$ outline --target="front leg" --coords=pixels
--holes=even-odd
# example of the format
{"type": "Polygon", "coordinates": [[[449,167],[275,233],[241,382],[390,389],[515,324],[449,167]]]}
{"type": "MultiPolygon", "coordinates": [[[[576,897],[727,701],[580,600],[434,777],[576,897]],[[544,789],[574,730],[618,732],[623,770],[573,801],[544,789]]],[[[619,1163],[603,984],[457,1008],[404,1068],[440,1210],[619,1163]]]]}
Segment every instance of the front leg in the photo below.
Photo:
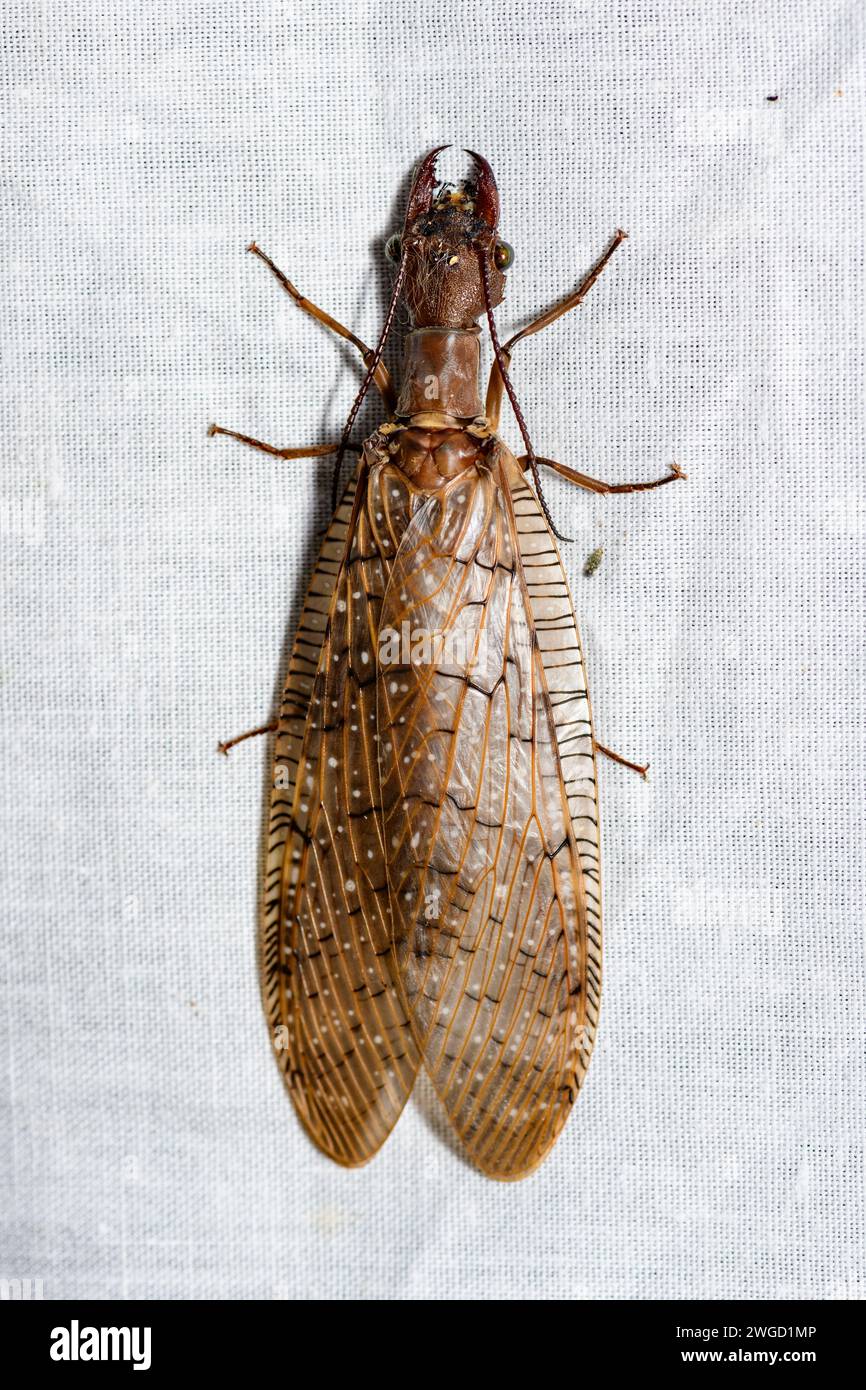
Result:
{"type": "MultiPolygon", "coordinates": [[[[569,481],[587,490],[604,495],[620,493],[629,493],[653,489],[677,480],[686,480],[688,476],[675,461],[671,465],[671,471],[666,477],[646,482],[612,484],[592,478],[551,459],[536,456],[537,463],[548,467],[569,481]]],[[[524,471],[531,465],[528,456],[521,456],[518,461],[524,471]]]]}
{"type": "MultiPolygon", "coordinates": [[[[579,305],[601,274],[615,251],[627,237],[627,233],[618,229],[611,244],[574,292],[531,322],[528,326],[511,337],[503,346],[506,369],[510,368],[512,352],[518,341],[542,330],[579,305]]],[[[493,432],[498,428],[503,389],[503,382],[498,363],[494,361],[489,377],[485,409],[485,413],[493,432]]]]}
{"type": "MultiPolygon", "coordinates": [[[[288,278],[253,241],[246,249],[258,257],[271,271],[281,285],[305,313],[353,345],[360,353],[367,369],[375,356],[374,351],[365,345],[353,332],[301,294],[288,278]]],[[[379,361],[373,376],[373,384],[377,387],[389,413],[393,413],[396,403],[396,395],[390,374],[385,364],[379,361]]]]}

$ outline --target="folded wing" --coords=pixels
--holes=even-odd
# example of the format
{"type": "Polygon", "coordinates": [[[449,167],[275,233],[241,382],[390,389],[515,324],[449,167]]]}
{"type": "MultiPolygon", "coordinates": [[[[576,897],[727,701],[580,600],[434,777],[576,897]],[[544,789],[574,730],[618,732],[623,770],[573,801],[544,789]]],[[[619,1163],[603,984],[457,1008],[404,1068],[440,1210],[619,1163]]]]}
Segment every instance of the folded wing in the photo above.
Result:
{"type": "Polygon", "coordinates": [[[357,493],[351,484],[327,533],[302,614],[281,709],[275,757],[263,928],[263,982],[274,1047],[297,1111],[315,1143],[337,1162],[352,1167],[369,1159],[392,1130],[411,1089],[420,1059],[394,977],[380,809],[376,717],[376,646],[380,607],[397,542],[408,521],[409,494],[392,469],[362,470],[357,493]]]}
{"type": "Polygon", "coordinates": [[[491,467],[465,474],[424,505],[405,531],[382,604],[381,628],[409,634],[390,669],[379,667],[379,752],[384,835],[396,960],[418,1045],[446,1109],[475,1163],[500,1179],[522,1178],[544,1158],[564,1123],[583,1075],[594,1028],[598,991],[591,983],[595,954],[584,873],[576,842],[555,714],[527,582],[504,450],[491,467]]]}

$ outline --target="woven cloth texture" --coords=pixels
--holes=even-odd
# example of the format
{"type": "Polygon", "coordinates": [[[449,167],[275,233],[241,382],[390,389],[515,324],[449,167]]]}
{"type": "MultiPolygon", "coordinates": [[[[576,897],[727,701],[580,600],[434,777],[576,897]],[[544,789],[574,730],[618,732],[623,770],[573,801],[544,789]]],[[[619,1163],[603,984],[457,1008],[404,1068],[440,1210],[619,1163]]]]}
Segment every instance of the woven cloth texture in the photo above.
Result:
{"type": "MultiPolygon", "coordinates": [[[[856,1298],[864,1295],[863,635],[864,631],[864,10],[859,0],[667,0],[422,4],[396,0],[297,0],[293,5],[59,0],[46,7],[9,0],[3,14],[2,338],[0,522],[4,573],[2,700],[3,1012],[1,1277],[43,1279],[46,1297],[402,1299],[856,1298]],[[330,492],[328,462],[281,463],[205,433],[210,420],[286,446],[337,438],[361,375],[354,351],[303,316],[245,247],[253,237],[312,299],[375,342],[391,279],[381,248],[399,222],[414,161],[445,140],[444,176],[466,173],[465,145],[492,161],[515,259],[498,322],[503,339],[577,284],[620,226],[630,235],[581,308],[516,349],[512,376],[538,451],[609,482],[660,477],[676,458],[690,480],[649,494],[602,499],[546,476],[582,628],[599,739],[652,767],[648,784],[608,762],[601,766],[606,963],[601,1033],[585,1089],[549,1162],[527,1182],[497,1186],[462,1161],[424,1084],[380,1156],[358,1173],[339,1171],[309,1146],[282,1088],[260,1006],[255,939],[270,748],[263,738],[220,760],[216,742],[272,717],[330,492]],[[589,580],[582,565],[598,545],[605,558],[589,580]]],[[[371,399],[358,422],[367,434],[378,418],[371,399]]]]}

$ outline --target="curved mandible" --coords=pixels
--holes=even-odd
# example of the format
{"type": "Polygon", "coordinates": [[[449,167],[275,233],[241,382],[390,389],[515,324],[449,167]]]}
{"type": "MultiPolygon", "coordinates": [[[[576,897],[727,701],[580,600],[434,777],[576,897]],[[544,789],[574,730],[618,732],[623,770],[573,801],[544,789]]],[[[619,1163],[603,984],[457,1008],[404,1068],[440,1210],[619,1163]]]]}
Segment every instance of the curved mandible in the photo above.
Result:
{"type": "Polygon", "coordinates": [[[408,202],[404,226],[408,230],[417,218],[428,212],[432,204],[432,194],[437,181],[436,176],[436,161],[439,153],[451,146],[444,144],[430,151],[423,159],[414,178],[408,202]]]}
{"type": "Polygon", "coordinates": [[[500,209],[499,194],[491,166],[484,157],[471,150],[465,150],[475,165],[477,189],[475,203],[476,215],[485,222],[491,232],[495,232],[498,225],[500,209]]]}

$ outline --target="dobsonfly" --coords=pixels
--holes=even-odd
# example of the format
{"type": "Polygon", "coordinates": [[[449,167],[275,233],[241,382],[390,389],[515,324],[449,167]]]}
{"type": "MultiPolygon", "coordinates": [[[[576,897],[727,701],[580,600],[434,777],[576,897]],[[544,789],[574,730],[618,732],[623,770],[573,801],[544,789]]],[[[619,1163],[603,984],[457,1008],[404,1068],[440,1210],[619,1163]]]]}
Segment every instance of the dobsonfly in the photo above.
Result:
{"type": "Polygon", "coordinates": [[[334,508],[302,610],[278,721],[220,745],[221,752],[258,732],[276,731],[261,948],[263,993],[276,1056],[299,1117],[319,1149],[345,1167],[364,1164],[389,1137],[423,1064],[468,1155],[485,1174],[506,1181],[527,1176],[546,1157],[562,1128],[586,1073],[597,1028],[601,977],[601,925],[595,752],[647,773],[594,741],[580,640],[539,466],[602,495],[652,488],[685,476],[678,467],[653,482],[609,485],[535,453],[508,373],[515,345],[579,305],[626,234],[620,231],[578,289],[501,345],[493,318],[514,253],[498,234],[499,198],[491,167],[472,151],[473,175],[456,186],[436,183],[436,158],[443,146],[425,156],[412,183],[403,229],[385,247],[397,270],[385,322],[374,350],[304,297],[255,244],[251,246],[301,308],[359,349],[367,371],[338,444],[282,449],[214,425],[211,429],[286,460],[335,454],[334,508]],[[383,361],[383,351],[401,302],[410,317],[399,392],[383,361]],[[388,417],[360,447],[350,437],[358,411],[371,385],[379,390],[388,417]],[[512,405],[526,452],[516,458],[497,434],[503,392],[512,405]],[[495,355],[484,404],[479,394],[481,319],[485,318],[495,355]],[[355,474],[338,496],[345,453],[359,454],[355,474]]]}

